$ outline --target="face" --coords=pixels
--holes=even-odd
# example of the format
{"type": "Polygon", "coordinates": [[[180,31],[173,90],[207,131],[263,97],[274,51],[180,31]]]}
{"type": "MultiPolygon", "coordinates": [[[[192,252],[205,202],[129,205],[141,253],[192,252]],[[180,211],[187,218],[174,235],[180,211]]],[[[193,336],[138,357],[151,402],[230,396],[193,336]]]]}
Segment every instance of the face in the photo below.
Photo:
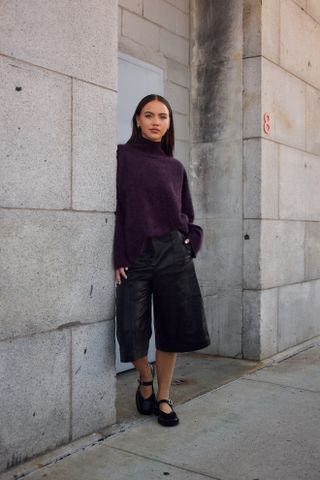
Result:
{"type": "Polygon", "coordinates": [[[169,111],[167,107],[161,101],[155,100],[146,104],[141,111],[141,113],[136,118],[137,125],[141,127],[141,133],[143,137],[149,140],[156,142],[160,142],[162,138],[165,134],[169,128],[170,124],[170,120],[169,111]]]}

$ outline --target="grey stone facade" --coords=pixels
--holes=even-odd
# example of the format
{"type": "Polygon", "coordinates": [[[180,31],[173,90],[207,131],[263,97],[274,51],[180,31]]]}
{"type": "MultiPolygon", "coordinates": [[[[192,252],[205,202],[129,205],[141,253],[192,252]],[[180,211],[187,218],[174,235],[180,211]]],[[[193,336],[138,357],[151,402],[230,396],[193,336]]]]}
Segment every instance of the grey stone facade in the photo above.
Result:
{"type": "Polygon", "coordinates": [[[174,107],[176,131],[176,155],[188,170],[197,217],[195,221],[205,228],[204,246],[195,262],[205,304],[213,344],[202,353],[260,360],[320,334],[320,133],[320,62],[318,52],[320,40],[320,9],[318,0],[104,0],[64,2],[14,0],[0,3],[0,90],[1,112],[0,217],[0,293],[1,297],[0,326],[0,471],[115,422],[114,315],[114,288],[112,253],[115,203],[117,76],[118,50],[163,69],[165,94],[174,107]],[[271,130],[264,131],[264,113],[269,113],[271,130]]]}
{"type": "Polygon", "coordinates": [[[115,177],[117,74],[117,1],[107,0],[65,2],[35,1],[17,1],[0,3],[0,74],[1,120],[0,213],[1,225],[0,248],[0,287],[1,291],[0,366],[0,471],[35,455],[115,422],[114,317],[114,285],[111,258],[115,203],[115,177]]]}
{"type": "Polygon", "coordinates": [[[311,1],[277,0],[258,2],[254,0],[245,0],[244,5],[244,41],[243,156],[244,233],[243,284],[243,352],[245,358],[259,359],[267,357],[320,334],[320,317],[318,293],[319,271],[320,173],[319,142],[320,60],[317,49],[320,39],[320,3],[311,1]],[[266,132],[264,128],[264,113],[269,113],[271,130],[266,132]]]}

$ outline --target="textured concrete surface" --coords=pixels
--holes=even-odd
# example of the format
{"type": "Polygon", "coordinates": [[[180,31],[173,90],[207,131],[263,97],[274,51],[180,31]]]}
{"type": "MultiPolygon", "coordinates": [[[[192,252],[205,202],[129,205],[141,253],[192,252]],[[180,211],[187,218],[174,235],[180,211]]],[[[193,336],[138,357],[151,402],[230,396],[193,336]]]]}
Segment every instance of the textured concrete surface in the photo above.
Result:
{"type": "Polygon", "coordinates": [[[278,316],[278,288],[264,290],[245,290],[243,293],[243,352],[244,358],[253,359],[265,358],[278,353],[278,340],[277,336],[278,316]]]}
{"type": "Polygon", "coordinates": [[[320,324],[319,320],[320,302],[320,280],[309,281],[291,285],[284,286],[279,288],[278,325],[278,351],[284,350],[294,345],[320,334],[320,324]]]}
{"type": "Polygon", "coordinates": [[[75,439],[97,430],[103,426],[110,425],[114,423],[116,419],[115,396],[116,398],[116,384],[114,360],[115,353],[114,338],[114,321],[106,321],[74,328],[72,334],[72,438],[75,439]]]}
{"type": "Polygon", "coordinates": [[[320,278],[320,222],[307,222],[306,225],[306,279],[315,279],[320,278]]]}
{"type": "Polygon", "coordinates": [[[73,172],[72,205],[74,209],[85,210],[112,211],[116,209],[115,197],[116,179],[116,105],[117,97],[116,93],[100,87],[83,82],[74,80],[73,85],[73,172]]]}
{"type": "Polygon", "coordinates": [[[306,150],[310,152],[315,154],[320,155],[320,144],[319,129],[318,127],[320,123],[320,91],[306,84],[306,150]]]}
{"type": "Polygon", "coordinates": [[[276,65],[272,62],[263,58],[261,60],[262,75],[261,92],[261,113],[267,112],[271,115],[272,127],[269,134],[266,134],[263,129],[263,120],[260,116],[259,122],[262,135],[275,141],[301,149],[305,149],[305,83],[294,75],[276,65]],[[294,97],[295,101],[291,101],[294,97]]]}
{"type": "Polygon", "coordinates": [[[269,220],[244,220],[244,235],[248,237],[244,241],[244,258],[243,262],[244,274],[244,287],[250,289],[269,288],[296,282],[302,282],[305,278],[305,223],[301,221],[269,220]]]}
{"type": "Polygon", "coordinates": [[[275,143],[262,138],[256,138],[243,141],[243,159],[244,163],[243,176],[243,186],[244,218],[270,218],[277,219],[279,214],[278,210],[279,200],[279,171],[278,154],[279,146],[275,143]]]}
{"type": "MultiPolygon", "coordinates": [[[[173,429],[162,428],[156,421],[155,417],[147,418],[132,424],[130,428],[103,439],[92,439],[91,443],[75,449],[52,459],[39,457],[29,464],[29,479],[63,480],[67,478],[73,480],[109,478],[113,480],[162,478],[167,475],[176,478],[196,479],[235,480],[261,479],[266,480],[318,480],[320,472],[319,430],[320,392],[320,338],[308,349],[285,360],[280,358],[260,370],[245,374],[240,378],[176,407],[181,424],[173,429]]],[[[12,470],[0,476],[1,480],[21,479],[23,471],[20,466],[20,472],[12,470]]]]}
{"type": "MultiPolygon", "coordinates": [[[[282,0],[280,3],[280,58],[282,66],[287,70],[293,73],[303,80],[319,89],[320,87],[320,69],[319,54],[318,49],[314,47],[320,43],[320,25],[317,21],[305,12],[301,10],[297,4],[291,0],[282,0]]],[[[316,12],[314,8],[312,13],[319,13],[319,5],[316,12]]],[[[314,7],[316,2],[312,2],[314,7]]]]}
{"type": "Polygon", "coordinates": [[[1,77],[0,92],[0,98],[2,114],[0,118],[0,130],[2,134],[0,146],[1,163],[0,170],[0,204],[4,207],[33,208],[70,208],[71,202],[71,152],[71,79],[64,76],[11,59],[1,56],[0,61],[0,73],[1,77]]]}
{"type": "Polygon", "coordinates": [[[254,0],[244,0],[244,57],[251,57],[261,55],[277,63],[279,62],[279,48],[280,34],[279,30],[280,26],[279,9],[279,4],[280,0],[269,0],[266,2],[258,2],[254,0]]]}
{"type": "Polygon", "coordinates": [[[116,89],[117,41],[117,4],[116,0],[93,0],[90,5],[84,0],[79,0],[75,2],[34,0],[30,3],[15,1],[1,2],[0,11],[1,53],[45,68],[113,89],[116,89]]]}
{"type": "Polygon", "coordinates": [[[235,218],[240,216],[241,212],[242,181],[241,177],[242,173],[242,168],[241,163],[233,161],[242,146],[242,139],[237,139],[226,142],[225,140],[218,140],[213,143],[197,143],[192,146],[191,153],[192,163],[190,167],[190,182],[192,186],[194,207],[197,214],[201,219],[206,217],[218,219],[235,218]]]}
{"type": "Polygon", "coordinates": [[[242,97],[242,57],[243,53],[242,20],[242,3],[235,0],[229,0],[222,2],[214,0],[191,1],[191,143],[190,182],[192,187],[194,203],[198,223],[204,228],[204,244],[197,260],[197,273],[205,300],[209,329],[212,334],[213,342],[205,351],[212,354],[231,356],[241,356],[241,339],[242,313],[240,288],[242,287],[242,97]]]}
{"type": "Polygon", "coordinates": [[[295,149],[280,145],[279,156],[279,216],[284,219],[301,220],[318,221],[320,217],[320,193],[319,189],[320,177],[320,166],[319,157],[308,153],[304,153],[295,149]]]}
{"type": "Polygon", "coordinates": [[[70,361],[70,330],[66,329],[62,331],[54,331],[30,337],[23,337],[13,341],[9,340],[0,342],[0,401],[1,405],[0,416],[0,471],[22,462],[40,452],[69,441],[70,426],[69,381],[68,377],[70,361]]]}
{"type": "Polygon", "coordinates": [[[114,278],[111,254],[114,223],[114,214],[69,212],[65,211],[32,211],[11,209],[0,211],[2,233],[0,241],[2,254],[0,262],[1,268],[6,274],[0,277],[2,308],[0,314],[1,325],[0,338],[4,339],[24,335],[29,335],[53,329],[74,322],[88,323],[114,318],[114,278]]]}
{"type": "Polygon", "coordinates": [[[243,65],[244,87],[243,119],[244,157],[243,191],[244,195],[244,287],[251,290],[244,293],[244,317],[243,353],[248,358],[263,358],[273,352],[282,350],[319,334],[319,314],[318,289],[319,270],[318,225],[320,217],[319,204],[319,82],[319,56],[316,46],[320,39],[319,2],[302,0],[272,0],[264,2],[244,0],[244,60],[243,65]],[[264,131],[264,113],[270,116],[270,130],[264,131]]]}

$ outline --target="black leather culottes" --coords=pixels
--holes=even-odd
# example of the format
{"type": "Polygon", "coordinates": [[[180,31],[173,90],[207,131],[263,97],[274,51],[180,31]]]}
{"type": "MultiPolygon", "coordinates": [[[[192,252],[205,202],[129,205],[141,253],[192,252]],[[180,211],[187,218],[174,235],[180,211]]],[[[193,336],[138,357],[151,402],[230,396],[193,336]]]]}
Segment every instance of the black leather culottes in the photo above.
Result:
{"type": "Polygon", "coordinates": [[[167,234],[149,238],[143,252],[134,263],[127,269],[127,279],[121,277],[121,284],[116,286],[116,331],[120,349],[120,358],[122,362],[130,362],[147,355],[149,343],[152,332],[151,320],[152,300],[153,306],[156,348],[163,351],[176,352],[184,352],[202,349],[210,344],[202,297],[194,266],[191,246],[184,243],[187,234],[175,230],[167,234]]]}

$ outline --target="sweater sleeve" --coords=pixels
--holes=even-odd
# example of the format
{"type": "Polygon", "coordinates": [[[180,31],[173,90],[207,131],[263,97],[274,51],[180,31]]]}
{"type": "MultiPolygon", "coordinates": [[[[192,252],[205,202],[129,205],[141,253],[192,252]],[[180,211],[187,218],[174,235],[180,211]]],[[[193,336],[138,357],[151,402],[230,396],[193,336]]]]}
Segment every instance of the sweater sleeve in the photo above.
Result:
{"type": "Polygon", "coordinates": [[[182,193],[181,203],[182,207],[182,213],[187,215],[189,221],[188,224],[188,236],[191,242],[193,252],[193,256],[196,257],[202,245],[203,239],[203,230],[200,226],[193,223],[194,219],[194,210],[186,172],[184,168],[183,178],[182,193]]]}
{"type": "Polygon", "coordinates": [[[115,223],[113,252],[114,256],[114,268],[116,269],[128,266],[128,262],[126,254],[125,229],[125,214],[122,203],[120,193],[121,176],[121,172],[119,154],[119,148],[117,154],[117,163],[116,186],[116,209],[115,216],[116,214],[115,223]]]}

